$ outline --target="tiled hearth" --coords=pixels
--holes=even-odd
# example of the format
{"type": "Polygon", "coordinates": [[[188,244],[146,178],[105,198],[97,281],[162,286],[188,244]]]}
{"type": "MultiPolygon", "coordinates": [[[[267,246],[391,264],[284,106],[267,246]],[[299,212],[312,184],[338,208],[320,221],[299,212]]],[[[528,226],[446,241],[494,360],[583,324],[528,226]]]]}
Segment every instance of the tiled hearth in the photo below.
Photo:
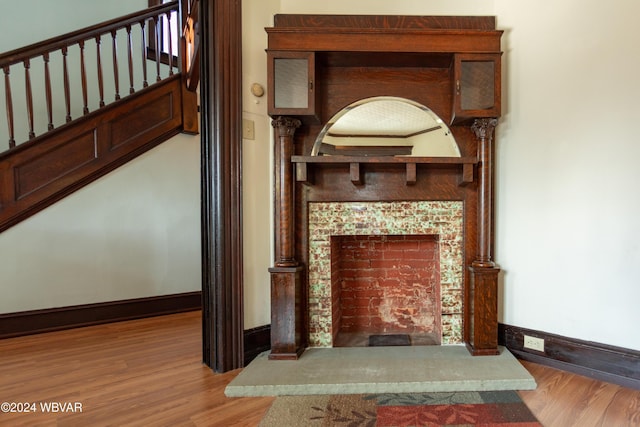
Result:
{"type": "MultiPolygon", "coordinates": [[[[317,202],[309,204],[309,346],[314,347],[333,347],[340,323],[343,330],[385,333],[405,332],[411,334],[440,334],[435,341],[444,344],[462,344],[463,258],[463,203],[459,201],[419,201],[415,202],[317,202]],[[364,293],[356,297],[361,301],[346,301],[338,297],[339,291],[332,287],[332,269],[335,283],[338,269],[358,265],[364,265],[368,273],[359,275],[368,278],[369,302],[362,302],[364,293]],[[395,241],[384,259],[371,261],[374,253],[391,241],[395,241]],[[339,245],[347,247],[348,255],[342,254],[332,262],[331,254],[339,249],[339,245]],[[359,252],[362,264],[355,260],[350,264],[347,259],[358,251],[353,250],[356,245],[363,250],[359,252]],[[370,320],[355,320],[352,315],[358,311],[370,320]],[[352,240],[340,240],[337,236],[359,236],[352,240]]],[[[354,297],[353,290],[346,297],[354,297]]]]}

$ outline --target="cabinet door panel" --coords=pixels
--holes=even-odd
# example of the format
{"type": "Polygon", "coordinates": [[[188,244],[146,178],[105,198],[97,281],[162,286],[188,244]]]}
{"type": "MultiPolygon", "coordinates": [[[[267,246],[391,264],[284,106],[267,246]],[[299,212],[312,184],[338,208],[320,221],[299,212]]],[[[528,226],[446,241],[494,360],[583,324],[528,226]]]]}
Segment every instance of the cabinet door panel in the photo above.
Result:
{"type": "Polygon", "coordinates": [[[495,65],[494,61],[461,61],[461,81],[460,101],[462,110],[489,110],[494,108],[495,104],[494,80],[495,72],[495,65]]]}
{"type": "Polygon", "coordinates": [[[314,83],[315,77],[315,56],[313,52],[268,51],[268,98],[270,115],[289,115],[312,116],[317,115],[314,83]]]}
{"type": "Polygon", "coordinates": [[[305,59],[283,58],[274,58],[274,106],[276,109],[283,108],[308,108],[309,104],[308,83],[309,85],[308,61],[305,59]]]}
{"type": "Polygon", "coordinates": [[[455,122],[471,118],[484,117],[500,117],[500,54],[456,54],[455,61],[455,84],[453,120],[455,122]]]}

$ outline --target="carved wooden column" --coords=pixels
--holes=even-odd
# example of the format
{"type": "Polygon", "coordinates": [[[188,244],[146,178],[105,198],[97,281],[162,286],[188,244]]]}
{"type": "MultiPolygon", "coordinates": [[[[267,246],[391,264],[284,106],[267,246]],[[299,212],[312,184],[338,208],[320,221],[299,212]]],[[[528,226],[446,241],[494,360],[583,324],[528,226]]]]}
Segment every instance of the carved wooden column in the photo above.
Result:
{"type": "Polygon", "coordinates": [[[498,274],[500,270],[492,259],[493,235],[493,138],[493,133],[498,121],[494,118],[487,119],[476,119],[471,127],[477,139],[479,160],[478,218],[477,255],[469,268],[470,274],[469,304],[467,308],[468,348],[473,355],[492,355],[498,353],[497,290],[498,274]]]}
{"type": "Polygon", "coordinates": [[[476,119],[472,125],[472,129],[476,136],[478,142],[479,160],[480,160],[478,202],[478,249],[476,258],[472,264],[477,267],[492,267],[496,264],[491,260],[492,256],[491,252],[493,236],[492,226],[493,214],[493,142],[492,138],[493,132],[497,124],[497,119],[476,119]]]}
{"type": "Polygon", "coordinates": [[[294,190],[293,171],[293,166],[291,162],[291,157],[293,153],[293,138],[296,130],[301,124],[300,120],[280,116],[272,121],[272,126],[276,129],[275,178],[276,198],[275,202],[276,216],[276,267],[293,267],[298,265],[294,255],[294,211],[293,194],[294,190]]]}
{"type": "Polygon", "coordinates": [[[278,117],[271,122],[276,131],[275,164],[275,223],[276,257],[275,266],[269,269],[271,276],[271,348],[270,359],[283,360],[297,359],[304,350],[303,343],[304,314],[302,310],[304,302],[302,298],[302,268],[295,259],[294,210],[294,192],[293,165],[290,160],[293,153],[293,142],[295,131],[301,124],[299,120],[287,117],[278,117]]]}

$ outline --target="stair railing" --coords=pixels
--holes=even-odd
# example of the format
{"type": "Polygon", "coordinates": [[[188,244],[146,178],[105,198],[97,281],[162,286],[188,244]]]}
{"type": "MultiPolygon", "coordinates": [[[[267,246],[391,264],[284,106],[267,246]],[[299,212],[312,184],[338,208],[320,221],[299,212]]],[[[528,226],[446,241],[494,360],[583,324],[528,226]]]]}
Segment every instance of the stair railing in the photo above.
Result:
{"type": "Polygon", "coordinates": [[[163,61],[159,48],[164,37],[180,37],[179,19],[171,19],[172,14],[179,15],[179,4],[176,0],[15,50],[0,55],[0,67],[4,75],[4,94],[6,114],[6,122],[0,126],[0,134],[8,134],[8,146],[0,145],[0,154],[61,127],[75,119],[91,113],[153,84],[173,76],[175,67],[171,59],[180,52],[173,52],[172,44],[168,43],[168,61],[163,61]],[[148,37],[154,37],[155,52],[149,50],[148,37]],[[121,80],[128,80],[128,90],[122,94],[121,80]],[[155,65],[154,76],[148,77],[148,67],[151,63],[155,65]],[[20,80],[20,73],[25,82],[22,88],[13,80],[20,80]],[[117,47],[123,42],[126,46],[126,51],[122,52],[117,47]],[[22,90],[22,101],[13,95],[22,90]],[[134,38],[140,50],[136,53],[134,38]],[[109,49],[111,56],[103,53],[109,49]],[[87,60],[91,56],[95,56],[95,60],[87,60]],[[95,79],[90,79],[90,74],[95,75],[95,79]]]}

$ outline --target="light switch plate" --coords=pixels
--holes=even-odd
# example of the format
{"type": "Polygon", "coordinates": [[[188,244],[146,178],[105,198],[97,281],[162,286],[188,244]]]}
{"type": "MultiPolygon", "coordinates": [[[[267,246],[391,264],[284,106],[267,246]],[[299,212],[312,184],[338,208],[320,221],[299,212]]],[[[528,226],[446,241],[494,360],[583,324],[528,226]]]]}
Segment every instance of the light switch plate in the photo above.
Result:
{"type": "Polygon", "coordinates": [[[254,140],[255,138],[255,130],[254,121],[245,119],[243,119],[242,124],[242,135],[243,139],[254,140]]]}

